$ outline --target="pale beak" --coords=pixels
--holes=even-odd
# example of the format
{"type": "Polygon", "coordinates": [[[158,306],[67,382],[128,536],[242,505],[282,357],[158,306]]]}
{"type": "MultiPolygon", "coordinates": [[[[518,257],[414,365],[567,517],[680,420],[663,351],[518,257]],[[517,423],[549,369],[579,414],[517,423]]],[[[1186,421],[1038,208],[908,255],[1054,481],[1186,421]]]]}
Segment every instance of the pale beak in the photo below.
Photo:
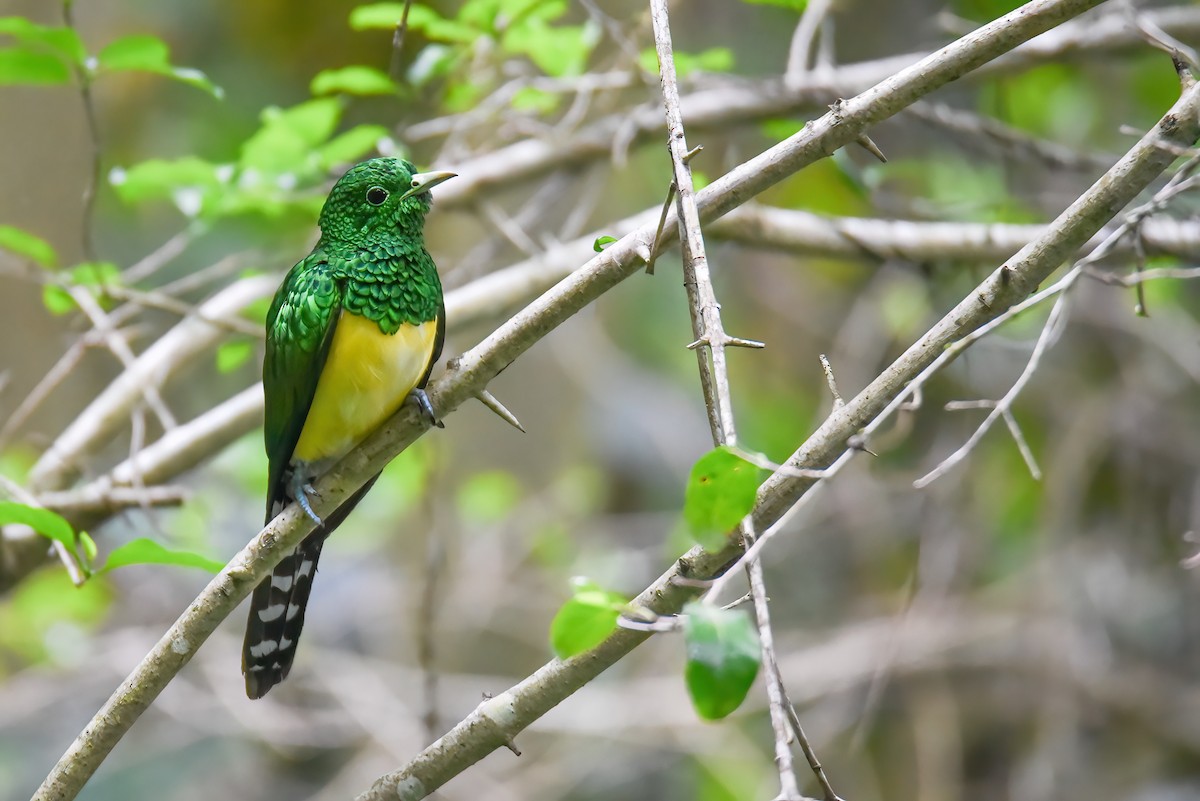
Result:
{"type": "Polygon", "coordinates": [[[401,196],[401,200],[429,191],[434,187],[456,176],[456,173],[445,171],[431,171],[427,172],[414,174],[411,181],[411,187],[401,196]]]}

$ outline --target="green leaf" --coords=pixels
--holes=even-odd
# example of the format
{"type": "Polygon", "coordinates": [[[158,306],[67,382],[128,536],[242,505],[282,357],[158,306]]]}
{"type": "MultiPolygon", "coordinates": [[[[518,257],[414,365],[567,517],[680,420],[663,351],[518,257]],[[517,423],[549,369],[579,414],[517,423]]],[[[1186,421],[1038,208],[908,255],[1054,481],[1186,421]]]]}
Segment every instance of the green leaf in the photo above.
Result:
{"type": "Polygon", "coordinates": [[[120,198],[127,203],[137,203],[155,199],[174,198],[185,212],[193,207],[189,204],[179,202],[181,193],[199,193],[201,198],[210,198],[222,185],[219,165],[191,156],[175,160],[152,159],[125,169],[115,168],[110,172],[109,181],[120,198]]]}
{"type": "Polygon", "coordinates": [[[560,609],[553,619],[550,629],[550,641],[555,654],[561,659],[566,659],[594,648],[606,639],[617,627],[617,620],[627,601],[622,595],[602,589],[584,578],[572,579],[574,594],[560,609]]]}
{"type": "Polygon", "coordinates": [[[50,539],[60,542],[73,551],[75,547],[75,531],[67,520],[53,511],[10,501],[0,501],[0,526],[11,524],[22,524],[28,526],[38,533],[50,539]]]}
{"type": "Polygon", "coordinates": [[[109,286],[120,282],[120,269],[113,262],[84,262],[72,267],[70,271],[71,282],[81,286],[109,286]]]}
{"type": "Polygon", "coordinates": [[[386,127],[378,125],[359,125],[339,135],[320,147],[317,152],[321,168],[326,171],[336,166],[355,163],[367,154],[387,146],[386,143],[390,141],[390,132],[386,127]]]}
{"type": "Polygon", "coordinates": [[[342,103],[336,98],[321,98],[304,102],[286,109],[271,106],[262,112],[262,126],[243,144],[240,159],[241,167],[276,175],[295,171],[305,168],[315,149],[328,141],[336,128],[342,114],[342,103]]]}
{"type": "Polygon", "coordinates": [[[43,239],[13,226],[0,225],[0,248],[16,255],[25,257],[43,267],[54,268],[57,262],[57,255],[53,247],[43,239]]]}
{"type": "Polygon", "coordinates": [[[31,84],[58,84],[70,82],[71,78],[69,67],[54,55],[40,52],[21,47],[0,49],[0,85],[31,84]]]}
{"type": "Polygon", "coordinates": [[[725,446],[720,446],[700,458],[693,466],[686,489],[683,516],[694,540],[708,551],[716,551],[725,545],[728,533],[752,510],[756,500],[757,488],[762,479],[762,471],[725,446]]]}
{"type": "MultiPolygon", "coordinates": [[[[445,18],[429,7],[414,2],[410,8],[407,24],[409,29],[420,32],[429,40],[455,42],[466,44],[473,42],[485,33],[478,28],[445,18]]],[[[350,14],[350,27],[355,30],[384,29],[393,31],[403,15],[404,3],[388,3],[384,2],[356,7],[350,14]]]]}
{"type": "Polygon", "coordinates": [[[749,617],[742,612],[717,608],[701,602],[693,602],[682,609],[685,616],[684,632],[687,654],[685,680],[696,711],[703,719],[714,720],[724,718],[740,706],[757,674],[761,655],[758,635],[749,617]]]}
{"type": "Polygon", "coordinates": [[[72,28],[61,26],[44,26],[34,23],[23,17],[0,18],[0,35],[7,35],[26,45],[40,46],[53,51],[68,63],[83,66],[87,58],[86,49],[76,31],[72,28]]]}
{"type": "Polygon", "coordinates": [[[98,572],[105,573],[120,567],[138,564],[162,564],[196,568],[212,573],[218,573],[224,568],[225,564],[190,551],[168,549],[157,542],[146,538],[137,538],[117,548],[110,554],[104,567],[98,572]]]}
{"type": "Polygon", "coordinates": [[[597,40],[597,28],[592,25],[566,26],[550,26],[540,19],[531,18],[523,25],[513,25],[506,30],[502,40],[503,49],[511,53],[525,55],[547,75],[557,77],[580,75],[584,71],[591,51],[597,40]]]}
{"type": "Polygon", "coordinates": [[[81,531],[78,536],[84,550],[84,553],[88,563],[91,564],[98,557],[98,548],[93,538],[86,532],[81,531]]]}
{"type": "Polygon", "coordinates": [[[472,25],[444,18],[431,8],[414,3],[410,11],[408,22],[409,27],[424,34],[429,40],[463,44],[472,44],[487,33],[472,25]]]}
{"type": "Polygon", "coordinates": [[[167,44],[159,38],[148,35],[130,35],[115,40],[101,50],[97,58],[97,72],[143,71],[161,75],[183,82],[205,91],[220,99],[223,95],[223,90],[215,85],[201,72],[194,69],[173,66],[170,62],[170,52],[167,44]]]}
{"type": "Polygon", "coordinates": [[[310,90],[313,95],[323,95],[341,93],[356,95],[387,95],[396,93],[397,87],[388,75],[377,69],[361,65],[354,65],[336,69],[324,70],[316,75],[311,82],[310,90]]]}
{"type": "Polygon", "coordinates": [[[385,29],[392,30],[403,17],[404,3],[390,3],[386,2],[359,6],[350,11],[349,24],[352,30],[385,29]]]}
{"type": "MultiPolygon", "coordinates": [[[[729,48],[716,47],[697,53],[689,53],[681,51],[674,51],[673,56],[677,76],[682,78],[697,72],[717,73],[731,71],[734,66],[733,52],[729,48]]],[[[657,75],[659,68],[656,50],[648,47],[640,53],[639,63],[643,70],[657,75]]]]}
{"type": "Polygon", "coordinates": [[[417,87],[423,86],[436,79],[444,77],[451,73],[458,62],[462,60],[466,51],[461,48],[439,43],[431,43],[420,50],[412,62],[406,76],[408,83],[417,87]]]}
{"type": "Polygon", "coordinates": [[[615,242],[619,239],[609,235],[604,235],[595,239],[593,245],[593,250],[598,253],[602,252],[606,246],[615,242]]]}
{"type": "Polygon", "coordinates": [[[498,522],[504,519],[520,500],[522,495],[522,489],[516,478],[510,472],[499,470],[477,473],[466,481],[458,492],[457,504],[461,514],[468,521],[485,524],[498,522]]]}
{"type": "Polygon", "coordinates": [[[129,35],[113,41],[103,48],[98,55],[97,60],[99,69],[111,71],[141,71],[160,72],[170,67],[170,54],[168,45],[159,38],[148,35],[129,35]]]}
{"type": "Polygon", "coordinates": [[[54,316],[61,316],[74,311],[76,305],[74,300],[67,291],[60,286],[53,284],[48,284],[43,287],[42,298],[44,307],[54,316]]]}
{"type": "Polygon", "coordinates": [[[513,96],[510,102],[510,107],[517,111],[527,110],[543,114],[547,114],[555,110],[562,100],[560,95],[530,86],[526,86],[518,90],[513,96]]]}
{"type": "Polygon", "coordinates": [[[216,365],[219,373],[226,374],[235,371],[249,360],[254,355],[254,345],[250,340],[242,339],[235,339],[221,344],[216,350],[216,365]]]}

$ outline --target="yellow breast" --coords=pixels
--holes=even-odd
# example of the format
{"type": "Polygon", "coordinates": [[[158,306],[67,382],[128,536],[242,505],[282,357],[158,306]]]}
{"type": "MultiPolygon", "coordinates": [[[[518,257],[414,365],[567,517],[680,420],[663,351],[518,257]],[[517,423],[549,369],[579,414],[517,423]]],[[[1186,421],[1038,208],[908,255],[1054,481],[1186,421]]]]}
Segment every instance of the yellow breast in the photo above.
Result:
{"type": "Polygon", "coordinates": [[[436,320],[418,325],[402,325],[395,335],[385,335],[374,321],[342,311],[310,410],[293,454],[294,460],[313,461],[341,457],[396,411],[429,367],[436,337],[436,320]]]}

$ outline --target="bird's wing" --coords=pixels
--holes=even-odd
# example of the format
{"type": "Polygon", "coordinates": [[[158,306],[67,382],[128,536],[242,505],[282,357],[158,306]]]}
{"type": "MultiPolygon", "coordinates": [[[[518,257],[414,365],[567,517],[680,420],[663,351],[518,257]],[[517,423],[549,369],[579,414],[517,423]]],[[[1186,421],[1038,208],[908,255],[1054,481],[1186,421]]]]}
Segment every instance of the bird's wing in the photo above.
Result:
{"type": "Polygon", "coordinates": [[[265,400],[265,441],[269,464],[269,478],[266,517],[268,523],[290,499],[287,478],[289,464],[305,423],[330,349],[343,301],[342,274],[322,251],[317,250],[292,268],[276,294],[267,318],[267,340],[263,373],[265,400]]]}

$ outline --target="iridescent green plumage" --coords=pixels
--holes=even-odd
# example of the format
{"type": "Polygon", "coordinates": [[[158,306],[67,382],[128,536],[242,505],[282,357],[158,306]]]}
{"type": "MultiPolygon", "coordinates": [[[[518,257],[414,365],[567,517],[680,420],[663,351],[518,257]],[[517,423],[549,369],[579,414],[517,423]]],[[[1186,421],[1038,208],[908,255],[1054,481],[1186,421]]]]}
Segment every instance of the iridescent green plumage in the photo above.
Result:
{"type": "MultiPolygon", "coordinates": [[[[419,395],[441,351],[444,335],[444,310],[440,279],[423,242],[423,224],[431,204],[429,189],[452,175],[448,173],[419,173],[406,161],[381,157],[356,165],[337,182],[323,208],[319,223],[323,235],[311,254],[292,268],[277,293],[268,315],[264,386],[266,401],[265,441],[269,460],[268,522],[294,499],[317,521],[306,499],[306,485],[353,445],[353,437],[338,438],[336,419],[313,419],[313,415],[369,404],[372,419],[395,412],[410,387],[419,395]],[[387,394],[397,378],[388,371],[410,369],[414,363],[420,366],[397,398],[387,394]],[[324,374],[330,382],[321,411],[314,404],[324,374]],[[377,363],[335,364],[329,361],[332,352],[342,360],[375,359],[377,363]],[[331,388],[362,397],[327,400],[331,388]],[[337,348],[339,321],[344,329],[353,321],[354,335],[344,332],[337,348]],[[298,443],[306,445],[303,459],[298,458],[298,443]],[[410,346],[422,352],[404,353],[410,346]]],[[[248,695],[258,698],[287,674],[303,619],[304,607],[321,544],[369,488],[370,483],[318,525],[313,534],[254,591],[243,657],[248,695]]]]}

